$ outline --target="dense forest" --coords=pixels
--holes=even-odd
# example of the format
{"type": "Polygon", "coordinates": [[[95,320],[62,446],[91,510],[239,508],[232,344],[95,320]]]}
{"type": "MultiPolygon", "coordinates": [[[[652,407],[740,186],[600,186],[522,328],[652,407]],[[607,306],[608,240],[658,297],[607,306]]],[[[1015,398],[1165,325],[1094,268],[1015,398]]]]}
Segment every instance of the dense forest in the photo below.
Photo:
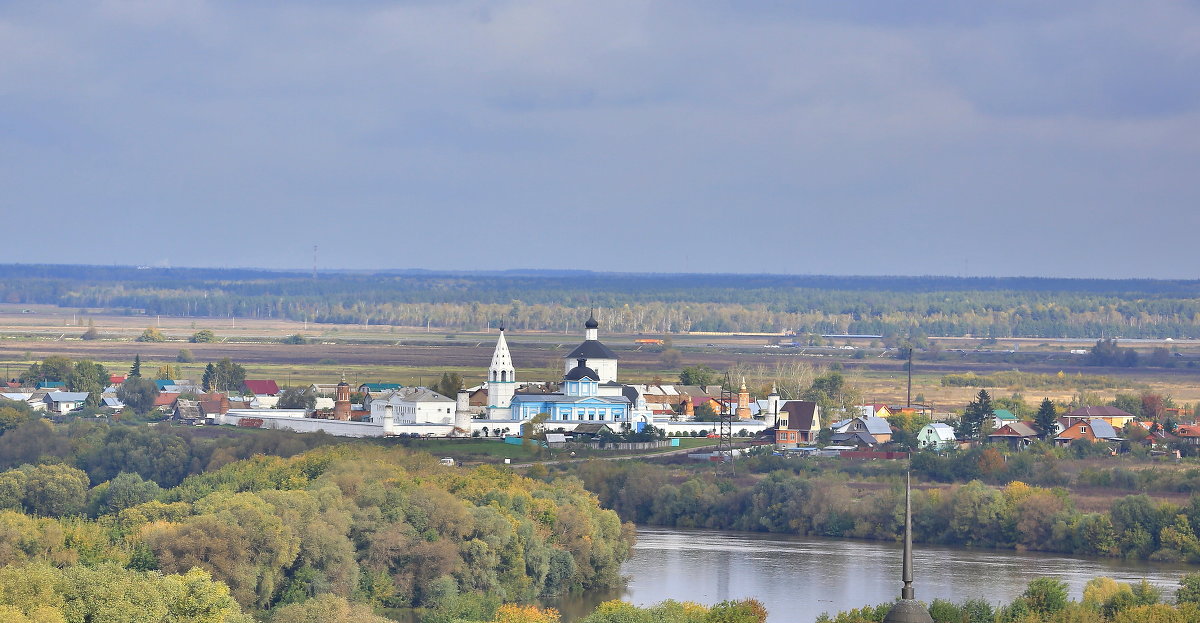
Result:
{"type": "Polygon", "coordinates": [[[214,269],[136,269],[127,267],[0,265],[0,301],[178,316],[306,319],[311,322],[434,327],[457,330],[479,330],[502,321],[514,329],[565,331],[574,329],[592,306],[606,330],[631,333],[665,333],[694,331],[955,336],[1100,338],[1105,337],[1178,338],[1200,336],[1200,281],[1007,278],[790,276],[786,275],[673,275],[519,271],[484,273],[378,272],[305,273],[214,269]]]}
{"type": "Polygon", "coordinates": [[[576,480],[549,484],[488,467],[465,469],[440,466],[433,457],[365,443],[332,445],[321,435],[240,435],[228,441],[147,428],[79,422],[69,427],[53,427],[41,420],[19,421],[0,437],[0,528],[0,619],[7,621],[243,621],[264,617],[275,623],[307,621],[382,621],[371,609],[420,607],[424,621],[541,621],[541,610],[502,610],[499,605],[620,584],[619,567],[633,543],[632,525],[624,525],[576,480]]]}

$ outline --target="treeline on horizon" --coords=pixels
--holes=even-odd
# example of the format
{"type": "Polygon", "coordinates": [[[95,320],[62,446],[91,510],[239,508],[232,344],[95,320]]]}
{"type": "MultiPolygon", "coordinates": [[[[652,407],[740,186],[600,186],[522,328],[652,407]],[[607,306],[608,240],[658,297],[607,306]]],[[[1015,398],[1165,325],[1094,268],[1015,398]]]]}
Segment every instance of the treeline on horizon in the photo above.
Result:
{"type": "Polygon", "coordinates": [[[593,306],[604,330],[624,333],[731,332],[795,332],[799,334],[853,334],[1003,337],[1140,338],[1193,337],[1200,334],[1200,280],[938,277],[860,277],[776,275],[616,274],[579,271],[511,271],[487,273],[381,272],[324,272],[315,279],[306,273],[244,269],[177,268],[173,269],[55,265],[1,265],[0,302],[194,317],[280,318],[326,323],[435,327],[450,330],[479,330],[502,323],[516,330],[574,331],[593,306]]]}

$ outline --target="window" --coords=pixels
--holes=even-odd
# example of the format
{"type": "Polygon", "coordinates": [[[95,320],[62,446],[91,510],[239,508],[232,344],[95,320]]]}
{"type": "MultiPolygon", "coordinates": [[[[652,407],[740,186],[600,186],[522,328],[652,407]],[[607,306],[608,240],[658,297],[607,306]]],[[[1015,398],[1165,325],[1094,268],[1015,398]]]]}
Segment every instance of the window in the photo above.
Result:
{"type": "Polygon", "coordinates": [[[1080,433],[1087,433],[1087,426],[1081,426],[1080,429],[1080,433]]]}

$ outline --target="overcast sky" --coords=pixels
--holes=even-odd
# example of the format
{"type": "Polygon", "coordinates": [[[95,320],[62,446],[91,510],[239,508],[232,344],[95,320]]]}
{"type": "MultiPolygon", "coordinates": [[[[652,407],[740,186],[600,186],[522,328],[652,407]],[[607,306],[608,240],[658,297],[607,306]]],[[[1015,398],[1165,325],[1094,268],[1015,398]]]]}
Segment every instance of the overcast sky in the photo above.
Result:
{"type": "Polygon", "coordinates": [[[1088,276],[1197,278],[1200,248],[1200,2],[1013,0],[1002,2],[597,1],[221,2],[149,0],[130,2],[11,2],[0,4],[0,201],[5,235],[0,261],[301,268],[311,266],[314,244],[323,268],[569,268],[605,271],[1088,276]]]}

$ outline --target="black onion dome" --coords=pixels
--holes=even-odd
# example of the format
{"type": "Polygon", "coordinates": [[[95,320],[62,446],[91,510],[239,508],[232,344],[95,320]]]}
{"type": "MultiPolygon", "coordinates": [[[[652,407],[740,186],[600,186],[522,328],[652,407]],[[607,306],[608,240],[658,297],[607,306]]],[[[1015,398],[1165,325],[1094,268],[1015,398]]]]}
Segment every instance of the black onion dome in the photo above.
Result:
{"type": "Polygon", "coordinates": [[[564,380],[569,381],[577,381],[586,378],[597,381],[599,380],[599,376],[596,371],[586,366],[586,358],[579,358],[577,367],[573,368],[564,376],[564,380]]]}

